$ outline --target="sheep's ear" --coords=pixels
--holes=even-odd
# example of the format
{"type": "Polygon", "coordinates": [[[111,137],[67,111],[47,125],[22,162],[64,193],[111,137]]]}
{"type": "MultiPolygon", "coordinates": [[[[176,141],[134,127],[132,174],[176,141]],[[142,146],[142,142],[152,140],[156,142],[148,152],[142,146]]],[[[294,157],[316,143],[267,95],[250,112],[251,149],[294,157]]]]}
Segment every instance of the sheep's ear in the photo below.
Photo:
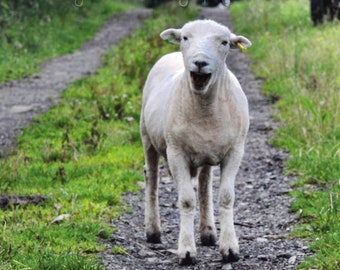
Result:
{"type": "Polygon", "coordinates": [[[170,42],[173,43],[179,44],[181,40],[181,30],[179,29],[175,29],[171,28],[166,30],[165,30],[160,34],[161,38],[170,42]]]}
{"type": "Polygon", "coordinates": [[[250,47],[252,45],[251,41],[246,38],[242,36],[236,36],[236,35],[231,33],[230,40],[230,48],[233,49],[239,49],[243,51],[250,47]]]}

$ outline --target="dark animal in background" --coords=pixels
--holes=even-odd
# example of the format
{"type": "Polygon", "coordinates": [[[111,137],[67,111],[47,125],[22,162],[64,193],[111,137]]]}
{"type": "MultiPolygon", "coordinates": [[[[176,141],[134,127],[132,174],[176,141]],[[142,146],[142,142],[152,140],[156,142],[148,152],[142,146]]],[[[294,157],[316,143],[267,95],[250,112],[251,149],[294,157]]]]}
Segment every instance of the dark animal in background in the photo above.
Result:
{"type": "Polygon", "coordinates": [[[336,18],[340,20],[340,0],[310,0],[311,14],[311,18],[313,22],[314,26],[316,26],[323,23],[325,18],[329,21],[331,21],[335,19],[336,18]]]}

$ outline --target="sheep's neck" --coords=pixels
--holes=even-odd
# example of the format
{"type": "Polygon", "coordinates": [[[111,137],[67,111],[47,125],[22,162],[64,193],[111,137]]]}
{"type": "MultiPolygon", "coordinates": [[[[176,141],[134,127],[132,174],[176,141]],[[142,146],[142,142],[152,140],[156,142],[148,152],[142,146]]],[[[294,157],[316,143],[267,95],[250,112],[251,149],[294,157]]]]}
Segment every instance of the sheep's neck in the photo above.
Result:
{"type": "Polygon", "coordinates": [[[215,84],[210,86],[209,92],[203,95],[198,95],[188,90],[188,96],[183,99],[187,105],[184,105],[184,110],[186,110],[186,115],[193,119],[210,119],[216,115],[220,115],[221,111],[221,107],[225,103],[226,97],[221,89],[222,89],[226,86],[222,85],[225,84],[225,79],[219,79],[215,84]]]}

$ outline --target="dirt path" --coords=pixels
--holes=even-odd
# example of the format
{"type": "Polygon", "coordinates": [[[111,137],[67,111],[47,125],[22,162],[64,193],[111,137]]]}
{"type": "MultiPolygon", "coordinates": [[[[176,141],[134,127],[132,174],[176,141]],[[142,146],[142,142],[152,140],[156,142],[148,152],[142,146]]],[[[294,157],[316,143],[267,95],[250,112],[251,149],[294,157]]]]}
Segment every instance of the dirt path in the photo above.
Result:
{"type": "Polygon", "coordinates": [[[108,47],[117,45],[121,39],[133,31],[136,27],[140,25],[141,20],[150,14],[151,10],[145,9],[140,10],[135,10],[113,16],[111,19],[107,20],[104,26],[96,35],[93,40],[85,43],[82,48],[74,53],[70,54],[48,61],[42,65],[41,72],[20,81],[15,81],[4,84],[0,84],[0,157],[5,156],[12,150],[15,145],[15,138],[21,133],[23,128],[32,121],[33,118],[42,113],[57,103],[61,92],[65,89],[67,85],[73,81],[89,76],[100,67],[101,61],[101,55],[107,52],[108,47]]]}
{"type": "MultiPolygon", "coordinates": [[[[251,123],[244,160],[237,178],[236,190],[235,223],[240,245],[241,259],[236,263],[223,265],[217,247],[204,247],[199,244],[196,219],[196,232],[198,252],[198,261],[195,266],[187,267],[187,269],[247,269],[251,270],[266,269],[294,269],[308,253],[308,247],[300,240],[288,238],[293,226],[297,221],[295,215],[289,212],[289,206],[292,200],[287,195],[291,190],[290,185],[295,180],[282,174],[283,161],[287,158],[287,154],[270,146],[268,142],[272,137],[277,125],[271,118],[271,101],[260,94],[261,82],[255,79],[252,73],[250,60],[247,55],[233,51],[227,61],[229,67],[236,75],[244,88],[250,104],[251,123]]],[[[128,206],[132,208],[131,213],[126,213],[113,225],[119,229],[107,243],[107,250],[101,255],[106,269],[185,269],[178,266],[176,253],[179,222],[179,212],[176,205],[177,192],[170,178],[163,175],[161,180],[160,195],[161,216],[163,233],[162,238],[162,244],[156,245],[146,243],[144,233],[143,215],[144,211],[143,192],[135,194],[126,194],[125,199],[128,206]],[[123,246],[129,255],[113,255],[109,252],[114,245],[123,246]]],[[[229,13],[225,10],[215,9],[204,9],[201,17],[213,19],[229,26],[231,22],[229,13]]],[[[214,176],[218,178],[219,171],[215,169],[214,176]]]]}
{"type": "MultiPolygon", "coordinates": [[[[282,174],[283,162],[287,156],[284,152],[272,148],[268,143],[277,125],[270,117],[271,111],[271,101],[261,95],[259,89],[261,82],[256,80],[252,74],[249,57],[241,53],[232,53],[228,59],[228,65],[238,77],[249,99],[250,107],[251,123],[245,157],[237,179],[236,192],[235,219],[236,229],[240,240],[241,258],[237,263],[223,265],[217,247],[200,247],[198,238],[198,263],[186,269],[289,269],[295,269],[296,265],[307,255],[307,247],[302,241],[288,238],[292,227],[296,222],[296,216],[288,211],[291,200],[287,195],[290,190],[290,185],[294,180],[282,174]]],[[[112,45],[116,45],[120,39],[128,34],[149,14],[151,10],[138,10],[115,16],[109,20],[93,40],[88,42],[77,52],[49,61],[42,66],[42,72],[20,81],[0,85],[0,157],[6,155],[15,145],[15,137],[21,133],[23,127],[30,123],[33,118],[57,103],[60,93],[70,82],[91,75],[100,65],[100,56],[112,45]]],[[[125,214],[113,225],[119,229],[107,243],[107,250],[100,255],[107,269],[129,269],[133,270],[152,269],[184,269],[184,267],[178,267],[176,254],[179,218],[179,214],[176,204],[177,192],[170,178],[164,176],[161,181],[160,198],[163,233],[162,237],[163,243],[159,245],[146,244],[144,233],[144,214],[143,191],[135,194],[126,194],[125,201],[133,211],[125,214]],[[112,255],[110,251],[113,245],[123,246],[129,255],[112,255]]],[[[206,18],[211,18],[230,26],[230,16],[226,10],[214,9],[204,9],[202,15],[206,18]]],[[[218,178],[218,169],[213,174],[218,178]]]]}

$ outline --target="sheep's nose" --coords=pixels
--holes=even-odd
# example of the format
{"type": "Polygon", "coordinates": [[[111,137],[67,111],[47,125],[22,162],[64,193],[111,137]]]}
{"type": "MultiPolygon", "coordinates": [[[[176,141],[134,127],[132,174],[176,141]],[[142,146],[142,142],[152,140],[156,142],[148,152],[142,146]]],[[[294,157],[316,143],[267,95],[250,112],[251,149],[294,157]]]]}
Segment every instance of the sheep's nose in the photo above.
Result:
{"type": "Polygon", "coordinates": [[[204,61],[195,61],[194,63],[199,69],[199,70],[203,67],[208,65],[208,63],[204,61]]]}

